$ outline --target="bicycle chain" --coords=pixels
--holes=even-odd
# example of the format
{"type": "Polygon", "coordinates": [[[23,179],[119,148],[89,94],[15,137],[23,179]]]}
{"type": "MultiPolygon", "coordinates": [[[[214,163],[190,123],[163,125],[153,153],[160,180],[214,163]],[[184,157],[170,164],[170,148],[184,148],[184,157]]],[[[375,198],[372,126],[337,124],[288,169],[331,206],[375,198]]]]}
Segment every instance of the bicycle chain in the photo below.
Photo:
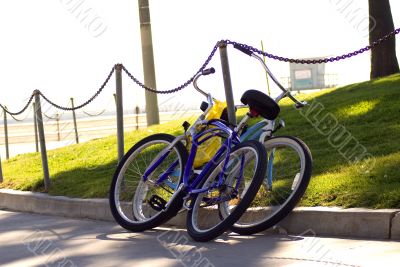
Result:
{"type": "Polygon", "coordinates": [[[296,59],[284,57],[279,56],[265,52],[251,46],[233,41],[229,40],[223,40],[220,42],[224,42],[226,44],[238,45],[251,51],[275,60],[292,63],[303,64],[319,64],[333,62],[342,60],[356,56],[372,49],[376,47],[388,39],[400,33],[400,28],[398,28],[386,35],[372,43],[372,44],[358,50],[339,56],[320,59],[309,60],[301,59],[296,59]]]}

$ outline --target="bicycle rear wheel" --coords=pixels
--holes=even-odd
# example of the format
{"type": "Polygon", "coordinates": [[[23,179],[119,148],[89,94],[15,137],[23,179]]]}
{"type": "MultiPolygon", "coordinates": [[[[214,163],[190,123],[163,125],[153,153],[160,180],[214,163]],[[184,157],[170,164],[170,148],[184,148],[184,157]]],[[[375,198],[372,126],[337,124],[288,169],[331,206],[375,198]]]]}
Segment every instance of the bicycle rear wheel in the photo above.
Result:
{"type": "Polygon", "coordinates": [[[130,149],[118,165],[111,184],[109,201],[112,214],[116,221],[124,228],[135,232],[147,230],[158,226],[172,217],[177,213],[182,206],[183,200],[176,197],[176,201],[166,209],[166,203],[168,203],[181,182],[188,155],[187,150],[181,142],[176,143],[167,153],[167,148],[174,141],[175,137],[167,134],[155,134],[141,140],[130,149]],[[149,169],[149,166],[156,166],[145,182],[144,177],[145,171],[149,169]],[[159,164],[155,164],[158,158],[159,164]]]}
{"type": "Polygon", "coordinates": [[[196,241],[204,242],[216,238],[229,228],[241,216],[253,199],[259,188],[265,175],[267,158],[265,149],[262,144],[256,141],[246,141],[236,146],[231,152],[224,172],[225,158],[218,162],[214,170],[210,172],[201,188],[208,191],[200,193],[191,200],[191,208],[188,213],[187,218],[187,229],[190,236],[196,241]],[[221,216],[218,206],[225,205],[229,208],[229,213],[225,216],[221,216]],[[216,187],[220,175],[223,175],[224,182],[222,186],[216,187]]]}
{"type": "MultiPolygon", "coordinates": [[[[247,235],[256,233],[267,229],[275,225],[290,213],[300,200],[306,190],[311,176],[312,166],[312,157],[310,151],[304,142],[297,138],[285,136],[271,138],[264,142],[268,155],[268,161],[267,174],[264,179],[263,183],[249,207],[239,220],[231,227],[232,231],[240,234],[247,235]]],[[[221,213],[230,213],[227,207],[221,206],[221,213]]]]}

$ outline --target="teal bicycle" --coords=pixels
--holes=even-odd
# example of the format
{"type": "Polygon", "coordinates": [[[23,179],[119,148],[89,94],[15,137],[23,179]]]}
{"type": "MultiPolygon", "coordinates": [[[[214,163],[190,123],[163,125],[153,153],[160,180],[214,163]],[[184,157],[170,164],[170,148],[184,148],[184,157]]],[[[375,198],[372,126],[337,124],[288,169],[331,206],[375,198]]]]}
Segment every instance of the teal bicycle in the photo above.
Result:
{"type": "MultiPolygon", "coordinates": [[[[243,215],[230,229],[237,233],[246,235],[261,232],[275,225],[288,215],[299,202],[306,190],[310,180],[312,172],[312,156],[310,150],[304,142],[297,137],[289,136],[278,136],[274,135],[282,128],[286,126],[283,120],[276,121],[274,116],[260,121],[251,127],[241,133],[240,141],[253,140],[257,140],[265,146],[268,155],[267,166],[267,173],[253,201],[243,215]]],[[[293,101],[296,109],[301,109],[308,103],[301,102],[294,97],[289,90],[286,90],[268,68],[263,59],[245,47],[238,45],[234,45],[235,48],[249,56],[254,58],[260,62],[268,75],[283,92],[273,100],[266,95],[254,90],[247,91],[245,94],[254,94],[257,101],[268,102],[271,107],[276,105],[274,109],[279,113],[279,108],[277,105],[281,100],[287,97],[293,101]]],[[[241,121],[237,127],[242,129],[249,117],[248,113],[241,121]]],[[[222,207],[222,216],[229,214],[229,207],[222,207]]],[[[253,105],[255,104],[250,102],[242,97],[242,102],[253,105]]]]}

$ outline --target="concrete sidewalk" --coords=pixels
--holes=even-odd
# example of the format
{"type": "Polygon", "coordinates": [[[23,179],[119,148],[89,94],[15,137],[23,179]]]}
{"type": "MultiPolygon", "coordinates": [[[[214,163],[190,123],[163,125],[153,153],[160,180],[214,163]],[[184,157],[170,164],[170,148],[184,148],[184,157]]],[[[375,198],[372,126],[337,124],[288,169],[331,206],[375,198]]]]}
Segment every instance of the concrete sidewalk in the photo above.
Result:
{"type": "Polygon", "coordinates": [[[271,267],[282,266],[334,266],[338,267],[347,266],[373,266],[398,267],[400,260],[400,242],[386,241],[376,241],[284,235],[273,235],[261,234],[253,236],[240,236],[233,234],[225,234],[216,240],[208,243],[196,243],[191,241],[186,231],[168,228],[159,228],[142,233],[129,233],[114,223],[88,220],[78,220],[61,217],[4,211],[0,211],[0,266],[61,266],[65,267],[84,266],[163,266],[170,267],[174,266],[187,267],[242,266],[267,266],[271,267]]]}
{"type": "MultiPolygon", "coordinates": [[[[298,234],[311,230],[319,236],[333,236],[375,239],[385,239],[400,240],[400,210],[387,209],[379,210],[364,209],[360,208],[347,209],[319,207],[320,208],[296,208],[289,216],[279,223],[280,232],[284,232],[290,234],[298,234]]],[[[17,191],[6,189],[0,189],[0,208],[17,211],[30,212],[42,214],[63,216],[74,218],[84,218],[107,221],[114,221],[110,211],[109,204],[107,199],[79,199],[73,198],[48,196],[47,194],[17,191]]],[[[186,228],[186,215],[183,211],[165,225],[181,228],[186,228]]]]}

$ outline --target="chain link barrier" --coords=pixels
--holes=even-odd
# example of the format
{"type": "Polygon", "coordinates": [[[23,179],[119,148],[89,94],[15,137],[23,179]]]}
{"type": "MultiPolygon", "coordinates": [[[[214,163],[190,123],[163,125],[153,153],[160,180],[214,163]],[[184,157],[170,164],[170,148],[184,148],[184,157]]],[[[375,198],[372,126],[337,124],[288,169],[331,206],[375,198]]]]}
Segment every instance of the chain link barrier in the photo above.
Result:
{"type": "Polygon", "coordinates": [[[21,114],[26,111],[26,110],[29,106],[31,102],[32,102],[34,97],[34,93],[33,92],[27,103],[23,108],[23,109],[18,112],[13,112],[9,111],[6,107],[1,104],[0,103],[0,107],[4,110],[3,111],[10,115],[16,116],[21,114]]]}
{"type": "Polygon", "coordinates": [[[61,110],[67,111],[71,111],[75,110],[80,109],[85,106],[91,103],[103,90],[108,83],[110,79],[115,71],[115,67],[113,67],[103,84],[102,84],[98,90],[92,97],[82,104],[75,107],[74,108],[70,107],[64,107],[57,104],[47,98],[43,93],[38,90],[36,90],[37,93],[43,97],[43,99],[47,101],[52,106],[61,110]]]}
{"type": "Polygon", "coordinates": [[[126,69],[124,65],[121,64],[122,70],[138,85],[142,88],[150,92],[158,94],[169,94],[177,92],[185,88],[190,84],[193,82],[194,78],[204,70],[210,62],[217,50],[221,43],[222,42],[217,42],[217,43],[212,50],[210,54],[204,63],[200,68],[191,78],[181,85],[173,89],[169,90],[157,90],[153,88],[147,86],[141,82],[136,78],[126,69]]]}
{"type": "Polygon", "coordinates": [[[14,116],[15,115],[10,115],[13,120],[17,122],[21,122],[27,119],[30,114],[30,112],[28,112],[26,116],[22,119],[19,119],[14,116]]]}
{"type": "MultiPolygon", "coordinates": [[[[218,48],[222,45],[234,45],[240,46],[260,55],[279,61],[300,64],[318,64],[334,62],[353,57],[373,49],[375,48],[388,39],[395,36],[400,33],[400,28],[395,29],[395,30],[372,43],[372,44],[358,50],[339,56],[312,60],[298,59],[283,57],[268,53],[260,50],[252,46],[237,42],[228,39],[217,42],[207,59],[195,74],[183,84],[173,89],[167,90],[157,90],[147,86],[141,82],[128,71],[124,65],[120,64],[115,65],[110,72],[104,82],[92,97],[82,104],[75,107],[67,107],[61,106],[52,101],[48,98],[39,90],[35,90],[30,97],[26,105],[18,112],[11,112],[6,107],[1,104],[0,105],[3,111],[11,115],[16,120],[14,116],[19,115],[26,111],[33,99],[36,93],[43,97],[44,100],[54,107],[66,111],[72,111],[80,109],[91,103],[103,90],[108,83],[115,71],[116,66],[120,65],[122,70],[140,87],[150,92],[158,94],[169,94],[177,92],[185,88],[193,82],[194,78],[206,68],[214,56],[218,48]]],[[[100,115],[104,112],[103,110],[100,115]]]]}
{"type": "Polygon", "coordinates": [[[53,117],[49,115],[48,115],[44,112],[41,113],[49,120],[56,120],[61,118],[61,114],[55,114],[55,116],[53,117]]]}
{"type": "Polygon", "coordinates": [[[301,64],[317,64],[328,63],[342,60],[356,56],[365,52],[371,50],[390,38],[400,33],[400,28],[398,28],[372,43],[372,44],[358,50],[339,56],[320,59],[309,60],[301,59],[296,59],[284,57],[279,56],[265,52],[251,46],[233,41],[229,40],[221,40],[226,44],[237,45],[252,51],[260,55],[262,55],[272,59],[284,62],[294,63],[301,64]]]}
{"type": "Polygon", "coordinates": [[[83,110],[82,109],[82,113],[83,113],[88,116],[91,117],[96,117],[101,115],[105,113],[107,109],[108,108],[104,109],[98,113],[96,114],[92,114],[87,112],[83,110]]]}

